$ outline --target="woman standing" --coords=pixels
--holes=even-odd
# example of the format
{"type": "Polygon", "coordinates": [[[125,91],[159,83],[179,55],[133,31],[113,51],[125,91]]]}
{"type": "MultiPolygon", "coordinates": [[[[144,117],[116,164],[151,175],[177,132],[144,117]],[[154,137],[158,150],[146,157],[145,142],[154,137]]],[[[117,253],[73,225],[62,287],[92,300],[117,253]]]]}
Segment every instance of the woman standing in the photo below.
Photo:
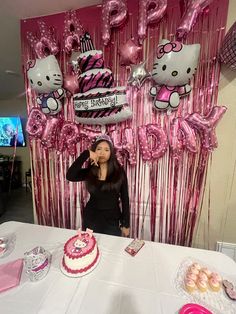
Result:
{"type": "Polygon", "coordinates": [[[114,147],[110,137],[106,135],[102,135],[97,138],[90,150],[85,150],[75,161],[68,170],[66,177],[67,180],[75,182],[80,181],[86,181],[86,185],[87,189],[90,194],[90,198],[84,210],[83,217],[83,230],[90,228],[95,232],[128,237],[129,235],[130,212],[128,190],[127,176],[123,168],[119,163],[116,157],[114,147]],[[90,158],[90,165],[86,168],[82,168],[83,164],[90,158]]]}

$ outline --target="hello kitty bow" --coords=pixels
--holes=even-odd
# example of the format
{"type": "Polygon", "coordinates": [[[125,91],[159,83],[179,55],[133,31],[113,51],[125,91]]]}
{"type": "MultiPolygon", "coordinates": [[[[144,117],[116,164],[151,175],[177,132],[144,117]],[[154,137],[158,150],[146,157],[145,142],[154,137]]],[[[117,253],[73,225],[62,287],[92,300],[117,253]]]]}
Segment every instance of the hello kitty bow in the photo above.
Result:
{"type": "Polygon", "coordinates": [[[169,42],[163,45],[158,46],[157,51],[157,57],[158,59],[162,58],[162,56],[166,53],[173,52],[171,51],[177,52],[181,50],[182,49],[182,45],[181,43],[176,41],[177,42],[169,42]]]}

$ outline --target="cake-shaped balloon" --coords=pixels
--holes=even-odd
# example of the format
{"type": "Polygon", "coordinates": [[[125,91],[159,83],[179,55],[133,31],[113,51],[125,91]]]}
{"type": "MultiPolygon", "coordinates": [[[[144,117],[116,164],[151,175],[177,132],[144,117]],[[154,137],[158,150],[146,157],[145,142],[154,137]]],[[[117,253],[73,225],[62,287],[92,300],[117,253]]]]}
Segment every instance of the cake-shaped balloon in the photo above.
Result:
{"type": "Polygon", "coordinates": [[[86,34],[80,38],[81,43],[80,44],[82,53],[78,56],[78,63],[81,73],[78,78],[79,86],[79,93],[74,95],[74,104],[76,117],[76,121],[83,124],[101,125],[114,124],[126,120],[132,116],[132,112],[127,103],[126,96],[126,86],[119,86],[113,87],[114,80],[112,72],[110,69],[104,67],[103,53],[99,50],[95,50],[93,43],[89,34],[85,33],[86,34]]]}
{"type": "Polygon", "coordinates": [[[87,274],[93,270],[98,264],[100,255],[95,237],[93,235],[93,231],[89,229],[83,232],[79,229],[78,233],[67,241],[64,246],[64,253],[61,266],[61,269],[64,274],[70,277],[78,277],[83,276],[87,274]]]}

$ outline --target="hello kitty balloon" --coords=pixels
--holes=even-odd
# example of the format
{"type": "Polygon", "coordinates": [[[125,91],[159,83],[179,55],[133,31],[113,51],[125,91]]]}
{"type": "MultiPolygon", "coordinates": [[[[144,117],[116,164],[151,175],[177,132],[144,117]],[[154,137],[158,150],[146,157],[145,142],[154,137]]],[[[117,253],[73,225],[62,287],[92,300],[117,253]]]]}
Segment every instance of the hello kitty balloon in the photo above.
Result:
{"type": "Polygon", "coordinates": [[[51,55],[44,58],[33,61],[28,62],[27,75],[31,86],[39,95],[37,98],[37,102],[41,107],[43,113],[48,114],[54,115],[61,111],[62,107],[61,99],[64,97],[64,91],[62,87],[63,79],[61,71],[59,65],[55,56],[51,55]]]}
{"type": "Polygon", "coordinates": [[[177,41],[171,42],[167,40],[163,40],[157,50],[157,55],[154,61],[152,77],[156,84],[155,86],[150,89],[151,96],[154,97],[154,108],[161,110],[174,110],[178,108],[180,100],[180,97],[190,94],[191,88],[189,82],[195,72],[197,67],[200,49],[200,44],[185,45],[177,41]]]}

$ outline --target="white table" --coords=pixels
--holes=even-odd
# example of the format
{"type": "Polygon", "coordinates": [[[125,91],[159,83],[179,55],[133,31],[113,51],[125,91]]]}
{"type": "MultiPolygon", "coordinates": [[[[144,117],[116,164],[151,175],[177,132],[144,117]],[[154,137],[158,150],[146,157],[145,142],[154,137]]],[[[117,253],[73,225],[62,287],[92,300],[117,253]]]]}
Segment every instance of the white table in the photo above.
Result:
{"type": "Polygon", "coordinates": [[[50,251],[53,255],[52,263],[49,273],[43,280],[31,283],[23,272],[20,286],[7,291],[0,294],[0,313],[7,314],[49,313],[112,314],[176,314],[183,304],[190,303],[177,290],[174,284],[177,272],[182,261],[188,257],[199,260],[217,270],[222,271],[230,276],[236,276],[236,266],[235,262],[222,253],[150,242],[146,241],[145,245],[134,258],[129,255],[123,250],[131,241],[131,239],[95,234],[101,253],[101,259],[96,269],[91,273],[81,278],[69,278],[61,273],[59,266],[63,252],[63,245],[68,238],[74,235],[76,231],[15,222],[7,222],[0,225],[0,236],[14,231],[16,235],[16,245],[14,251],[7,257],[0,259],[0,264],[22,257],[24,253],[39,245],[50,251]]]}

